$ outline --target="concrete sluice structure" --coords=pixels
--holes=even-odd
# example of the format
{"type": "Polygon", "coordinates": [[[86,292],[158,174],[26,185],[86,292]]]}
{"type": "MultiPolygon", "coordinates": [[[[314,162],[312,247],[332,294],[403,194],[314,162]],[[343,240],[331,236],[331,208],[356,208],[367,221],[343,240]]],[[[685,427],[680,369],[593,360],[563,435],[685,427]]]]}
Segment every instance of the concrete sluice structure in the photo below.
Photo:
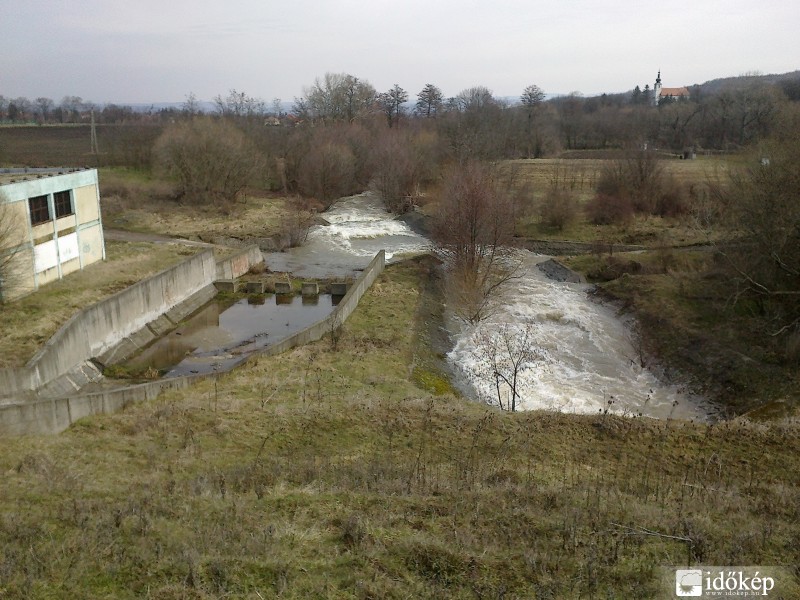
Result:
{"type": "MultiPolygon", "coordinates": [[[[215,261],[210,250],[149,278],[74,315],[23,368],[0,370],[0,435],[58,433],[79,419],[89,415],[115,412],[132,403],[156,398],[164,390],[185,388],[196,380],[218,374],[202,374],[163,379],[136,385],[82,394],[79,388],[101,378],[100,366],[123,360],[173,328],[177,323],[212,299],[217,293],[215,282],[222,280],[235,280],[264,259],[261,252],[254,246],[230,258],[215,261]]],[[[322,338],[333,323],[342,324],[355,309],[360,299],[384,268],[385,253],[380,251],[328,317],[284,340],[257,353],[271,355],[322,338]]]]}

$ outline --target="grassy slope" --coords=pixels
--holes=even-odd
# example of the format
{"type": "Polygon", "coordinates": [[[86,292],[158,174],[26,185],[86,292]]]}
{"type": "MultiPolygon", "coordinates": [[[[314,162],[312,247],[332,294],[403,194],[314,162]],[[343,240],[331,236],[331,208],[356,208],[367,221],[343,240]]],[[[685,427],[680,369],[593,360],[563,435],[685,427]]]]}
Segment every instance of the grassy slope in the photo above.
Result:
{"type": "Polygon", "coordinates": [[[263,191],[250,195],[245,194],[241,199],[224,210],[212,205],[193,205],[188,202],[179,203],[171,199],[172,187],[169,183],[134,170],[114,168],[102,170],[100,174],[101,199],[105,225],[112,228],[210,241],[219,236],[232,238],[265,237],[280,231],[281,221],[288,210],[285,198],[267,196],[263,191]]]}
{"type": "Polygon", "coordinates": [[[0,315],[0,367],[23,365],[76,311],[115,293],[198,252],[198,248],[174,245],[119,242],[106,242],[107,260],[93,264],[60,280],[44,286],[34,293],[3,305],[0,315]]]}
{"type": "Polygon", "coordinates": [[[751,424],[739,420],[711,427],[685,423],[544,413],[504,414],[449,395],[432,396],[412,383],[421,279],[428,277],[416,261],[389,267],[348,322],[337,352],[325,341],[247,365],[233,373],[111,416],[87,419],[60,436],[0,440],[0,597],[208,598],[217,597],[487,598],[656,597],[664,593],[654,568],[674,564],[800,564],[800,487],[800,432],[796,424],[751,424]],[[691,543],[630,533],[621,525],[690,538],[691,543]]]}

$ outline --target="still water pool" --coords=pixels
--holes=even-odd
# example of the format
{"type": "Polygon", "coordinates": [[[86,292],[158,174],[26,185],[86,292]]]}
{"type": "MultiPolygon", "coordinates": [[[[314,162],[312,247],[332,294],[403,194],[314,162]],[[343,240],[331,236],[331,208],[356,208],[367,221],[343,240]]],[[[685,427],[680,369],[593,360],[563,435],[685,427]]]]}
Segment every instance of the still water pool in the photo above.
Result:
{"type": "Polygon", "coordinates": [[[209,303],[189,318],[176,329],[159,339],[124,365],[132,370],[144,370],[151,368],[164,372],[166,378],[198,373],[223,372],[240,363],[253,352],[281,341],[328,316],[342,297],[324,294],[313,297],[271,295],[242,299],[233,303],[216,301],[209,303]]]}

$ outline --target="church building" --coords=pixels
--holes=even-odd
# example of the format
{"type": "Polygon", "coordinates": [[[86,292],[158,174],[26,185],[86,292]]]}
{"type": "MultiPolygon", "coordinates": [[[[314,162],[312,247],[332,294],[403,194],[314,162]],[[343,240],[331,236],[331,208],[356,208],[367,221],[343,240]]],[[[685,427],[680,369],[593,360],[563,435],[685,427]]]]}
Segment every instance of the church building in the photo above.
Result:
{"type": "Polygon", "coordinates": [[[663,87],[661,80],[660,70],[659,70],[653,89],[653,106],[658,106],[661,100],[665,98],[678,99],[689,99],[690,93],[687,87],[663,87]]]}

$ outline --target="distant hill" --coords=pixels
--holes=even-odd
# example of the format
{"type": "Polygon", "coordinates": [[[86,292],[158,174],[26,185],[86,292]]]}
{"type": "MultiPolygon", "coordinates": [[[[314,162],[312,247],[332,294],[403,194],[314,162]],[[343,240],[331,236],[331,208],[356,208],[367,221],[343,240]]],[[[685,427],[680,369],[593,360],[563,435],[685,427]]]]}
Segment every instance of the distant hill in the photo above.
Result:
{"type": "Polygon", "coordinates": [[[736,90],[748,87],[755,84],[779,84],[783,82],[791,81],[800,79],[800,69],[795,71],[779,74],[746,74],[739,76],[714,79],[701,84],[694,84],[700,87],[701,93],[708,94],[716,94],[728,90],[736,90]]]}
{"type": "MultiPolygon", "coordinates": [[[[703,83],[683,84],[694,93],[699,92],[699,96],[712,96],[725,91],[733,91],[743,89],[755,85],[779,85],[791,100],[800,100],[800,69],[795,71],[779,74],[746,74],[738,76],[713,79],[703,83]]],[[[603,94],[610,101],[618,101],[626,99],[633,93],[633,89],[624,92],[603,94]]],[[[592,97],[601,97],[600,93],[592,97]]]]}
{"type": "MultiPolygon", "coordinates": [[[[155,102],[153,103],[121,103],[121,105],[131,107],[134,111],[144,113],[170,109],[181,110],[185,107],[185,102],[155,102]]],[[[201,111],[206,112],[213,112],[216,110],[216,106],[213,102],[207,101],[198,101],[198,106],[201,111]]]]}

